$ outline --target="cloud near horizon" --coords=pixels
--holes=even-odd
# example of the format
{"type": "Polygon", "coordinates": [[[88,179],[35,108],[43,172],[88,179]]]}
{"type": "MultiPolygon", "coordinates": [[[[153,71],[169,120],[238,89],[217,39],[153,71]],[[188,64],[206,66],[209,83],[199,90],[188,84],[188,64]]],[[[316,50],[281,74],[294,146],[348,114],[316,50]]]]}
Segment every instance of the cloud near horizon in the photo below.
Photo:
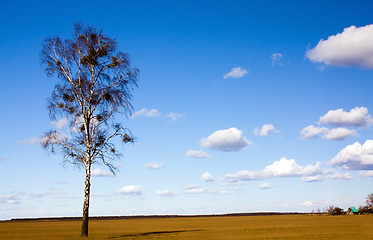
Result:
{"type": "Polygon", "coordinates": [[[295,159],[288,159],[284,157],[278,161],[274,161],[271,165],[266,166],[262,171],[256,171],[242,170],[232,174],[227,174],[221,179],[228,182],[234,182],[256,180],[260,180],[273,178],[294,177],[300,177],[302,181],[308,182],[321,181],[328,177],[328,178],[339,179],[343,179],[348,180],[354,177],[349,173],[343,174],[337,172],[333,170],[322,170],[321,166],[321,162],[317,162],[313,165],[302,166],[296,163],[295,159]]]}
{"type": "Polygon", "coordinates": [[[225,152],[232,151],[236,151],[243,150],[247,148],[253,144],[243,136],[242,131],[236,128],[232,127],[232,128],[221,130],[216,131],[206,138],[202,138],[200,141],[201,146],[207,148],[225,152]]]}
{"type": "Polygon", "coordinates": [[[321,39],[313,49],[309,49],[306,53],[306,58],[307,58],[314,62],[324,63],[325,65],[344,66],[342,67],[361,66],[367,68],[373,68],[373,24],[372,24],[361,27],[351,26],[342,30],[344,32],[329,36],[327,40],[321,39]]]}
{"type": "Polygon", "coordinates": [[[231,71],[223,76],[224,79],[231,78],[240,78],[249,73],[248,70],[244,69],[240,67],[233,67],[231,71]]]}

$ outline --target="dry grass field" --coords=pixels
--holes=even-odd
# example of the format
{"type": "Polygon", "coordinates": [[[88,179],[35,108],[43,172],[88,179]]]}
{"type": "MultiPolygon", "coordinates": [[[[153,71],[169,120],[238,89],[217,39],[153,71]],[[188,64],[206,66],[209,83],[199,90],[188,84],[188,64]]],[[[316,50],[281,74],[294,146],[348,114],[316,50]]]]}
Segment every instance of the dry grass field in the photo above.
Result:
{"type": "MultiPolygon", "coordinates": [[[[140,239],[179,239],[184,240],[233,239],[351,239],[373,239],[373,215],[349,216],[321,216],[299,215],[272,215],[268,216],[232,216],[198,217],[156,218],[122,219],[114,219],[90,220],[90,235],[89,239],[95,239],[99,240],[104,239],[121,240],[140,239]]],[[[52,239],[56,240],[63,239],[80,239],[80,221],[74,220],[40,220],[36,221],[8,221],[0,222],[0,239],[5,240],[20,239],[24,240],[33,239],[52,239]]]]}

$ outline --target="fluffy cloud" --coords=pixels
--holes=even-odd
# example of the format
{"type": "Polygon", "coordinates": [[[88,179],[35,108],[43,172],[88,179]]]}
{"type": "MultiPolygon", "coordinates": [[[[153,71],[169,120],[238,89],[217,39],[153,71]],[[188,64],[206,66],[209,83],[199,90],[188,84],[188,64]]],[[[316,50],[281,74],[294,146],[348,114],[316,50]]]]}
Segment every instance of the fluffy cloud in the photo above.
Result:
{"type": "Polygon", "coordinates": [[[257,128],[253,131],[255,135],[262,136],[266,137],[269,136],[270,133],[274,133],[279,132],[274,126],[275,125],[270,124],[266,124],[264,125],[263,125],[261,129],[257,128]]]}
{"type": "Polygon", "coordinates": [[[337,154],[331,161],[332,165],[340,166],[345,169],[358,170],[373,170],[373,140],[368,140],[362,145],[358,142],[348,145],[337,154]]]}
{"type": "Polygon", "coordinates": [[[282,158],[278,161],[274,161],[271,165],[265,167],[265,168],[262,173],[264,177],[268,178],[269,177],[285,177],[302,176],[306,175],[307,176],[313,175],[321,173],[321,163],[317,161],[316,165],[308,165],[304,167],[297,164],[294,159],[290,159],[282,158]]]}
{"type": "Polygon", "coordinates": [[[109,171],[105,171],[98,168],[93,170],[92,169],[91,176],[102,177],[114,176],[113,175],[113,173],[109,171]]]}
{"type": "Polygon", "coordinates": [[[214,177],[208,172],[206,172],[202,174],[201,178],[205,181],[210,182],[211,181],[215,181],[214,177]]]}
{"type": "Polygon", "coordinates": [[[230,129],[220,130],[216,131],[206,138],[202,138],[200,142],[201,146],[204,147],[221,151],[237,151],[245,149],[249,147],[252,143],[243,136],[242,131],[236,128],[228,128],[230,129]]]}
{"type": "Polygon", "coordinates": [[[319,162],[315,165],[309,165],[305,167],[301,166],[296,163],[294,159],[281,158],[279,161],[275,161],[270,166],[266,166],[264,170],[256,172],[246,170],[240,171],[234,174],[229,174],[225,175],[224,180],[229,181],[256,180],[277,177],[292,177],[306,175],[318,175],[321,171],[320,164],[319,162]]]}
{"type": "Polygon", "coordinates": [[[119,193],[126,195],[141,195],[141,190],[140,186],[136,185],[128,185],[116,191],[119,193]]]}
{"type": "Polygon", "coordinates": [[[336,35],[329,36],[327,40],[321,39],[315,48],[311,49],[306,52],[306,57],[310,59],[311,61],[323,63],[327,65],[346,66],[362,66],[368,68],[373,68],[373,24],[362,27],[357,27],[353,26],[345,28],[343,32],[336,35]]]}
{"type": "Polygon", "coordinates": [[[316,127],[312,125],[311,125],[302,129],[301,134],[303,139],[310,139],[318,137],[328,140],[341,140],[345,139],[350,136],[357,136],[357,132],[354,130],[352,130],[344,128],[339,128],[329,129],[325,127],[316,127]]]}
{"type": "Polygon", "coordinates": [[[196,158],[202,158],[200,159],[207,158],[211,158],[211,155],[201,150],[188,150],[186,154],[187,157],[196,158]]]}
{"type": "Polygon", "coordinates": [[[284,56],[280,53],[274,53],[271,55],[272,65],[272,66],[277,65],[283,66],[281,65],[283,65],[281,61],[281,60],[283,57],[284,56]]]}
{"type": "Polygon", "coordinates": [[[328,131],[328,128],[322,127],[316,127],[312,125],[310,125],[302,129],[301,134],[303,139],[310,139],[318,137],[324,134],[328,131]]]}
{"type": "Polygon", "coordinates": [[[178,195],[178,193],[177,192],[173,192],[167,189],[168,190],[158,190],[156,193],[157,196],[169,197],[178,195]]]}
{"type": "Polygon", "coordinates": [[[314,165],[310,165],[304,166],[298,165],[294,159],[281,158],[279,161],[275,161],[270,165],[266,166],[263,170],[254,172],[256,171],[243,170],[233,174],[226,174],[222,179],[229,182],[231,182],[266,179],[280,177],[302,177],[302,180],[308,182],[312,181],[323,180],[321,176],[326,175],[330,175],[330,173],[326,172],[321,169],[321,164],[322,163],[318,162],[314,165]]]}
{"type": "Polygon", "coordinates": [[[130,118],[135,118],[140,116],[151,117],[156,117],[160,116],[160,112],[156,109],[152,109],[148,110],[147,108],[142,108],[141,110],[137,111],[130,116],[130,118]]]}
{"type": "Polygon", "coordinates": [[[148,169],[157,170],[163,167],[164,165],[163,163],[155,162],[149,162],[145,164],[144,167],[144,168],[148,169]]]}
{"type": "Polygon", "coordinates": [[[67,118],[63,118],[57,121],[52,121],[52,126],[53,124],[56,128],[61,129],[68,125],[69,124],[69,120],[67,118]]]}
{"type": "Polygon", "coordinates": [[[328,124],[340,126],[350,126],[367,127],[373,124],[373,119],[371,115],[369,115],[368,110],[366,107],[354,107],[356,108],[352,109],[348,112],[344,111],[341,107],[341,109],[333,110],[328,111],[324,116],[320,117],[320,120],[319,120],[321,124],[328,124]]]}
{"type": "Polygon", "coordinates": [[[328,140],[341,140],[345,139],[350,136],[357,136],[357,132],[354,130],[352,130],[344,128],[336,128],[328,130],[322,138],[328,140]]]}
{"type": "Polygon", "coordinates": [[[231,71],[223,76],[224,79],[229,78],[240,78],[249,73],[248,72],[247,70],[240,67],[233,67],[231,71]]]}
{"type": "Polygon", "coordinates": [[[327,124],[337,126],[337,128],[330,129],[326,127],[321,127],[310,125],[302,129],[301,134],[303,139],[309,139],[319,137],[323,139],[330,140],[341,140],[345,139],[350,136],[356,136],[358,135],[356,131],[342,127],[341,126],[367,127],[373,124],[373,118],[369,115],[367,107],[356,107],[348,112],[342,109],[332,110],[329,111],[324,115],[319,118],[319,124],[327,124]]]}

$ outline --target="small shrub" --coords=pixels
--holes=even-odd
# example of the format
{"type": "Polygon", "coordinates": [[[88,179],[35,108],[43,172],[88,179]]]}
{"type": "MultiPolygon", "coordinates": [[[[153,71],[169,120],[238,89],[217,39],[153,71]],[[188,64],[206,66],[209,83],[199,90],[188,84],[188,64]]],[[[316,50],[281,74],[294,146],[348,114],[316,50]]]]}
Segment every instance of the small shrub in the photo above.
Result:
{"type": "Polygon", "coordinates": [[[340,207],[329,206],[327,210],[328,214],[333,215],[342,215],[343,213],[343,209],[339,208],[340,207]]]}

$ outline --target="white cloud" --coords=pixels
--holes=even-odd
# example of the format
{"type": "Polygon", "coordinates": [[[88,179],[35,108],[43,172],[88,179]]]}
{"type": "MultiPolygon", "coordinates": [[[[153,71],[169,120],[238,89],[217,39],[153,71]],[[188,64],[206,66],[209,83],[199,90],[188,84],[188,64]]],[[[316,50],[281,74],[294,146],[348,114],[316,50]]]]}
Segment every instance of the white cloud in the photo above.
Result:
{"type": "Polygon", "coordinates": [[[340,166],[345,169],[358,170],[373,170],[373,140],[366,140],[364,144],[362,145],[358,142],[348,145],[343,149],[331,160],[331,164],[334,165],[340,166]]]}
{"type": "Polygon", "coordinates": [[[140,116],[151,117],[159,117],[161,115],[159,111],[156,109],[152,109],[148,110],[147,108],[142,108],[141,110],[137,111],[130,116],[131,119],[132,117],[132,119],[140,116]]]}
{"type": "Polygon", "coordinates": [[[328,130],[322,138],[328,140],[341,140],[345,139],[350,136],[357,136],[357,132],[354,130],[352,130],[344,128],[336,128],[328,130]]]}
{"type": "Polygon", "coordinates": [[[327,40],[321,39],[315,48],[311,49],[306,52],[306,57],[312,61],[327,64],[325,65],[346,66],[362,66],[368,68],[373,68],[373,24],[360,27],[352,26],[345,28],[343,32],[336,35],[329,36],[327,40]]]}
{"type": "Polygon", "coordinates": [[[202,174],[201,178],[205,181],[210,182],[211,181],[215,181],[214,177],[208,172],[206,172],[202,174]]]}
{"type": "Polygon", "coordinates": [[[214,190],[208,192],[219,195],[233,195],[238,194],[242,191],[241,190],[240,188],[233,188],[235,189],[230,189],[214,190]]]}
{"type": "Polygon", "coordinates": [[[201,150],[188,150],[186,154],[187,157],[196,158],[202,158],[200,159],[207,158],[211,158],[211,155],[201,150]]]}
{"type": "Polygon", "coordinates": [[[301,134],[303,139],[310,139],[318,137],[328,140],[341,140],[345,139],[350,136],[357,136],[357,132],[354,130],[352,130],[344,128],[339,128],[329,129],[325,127],[316,127],[312,125],[310,125],[302,129],[301,134]]]}
{"type": "Polygon", "coordinates": [[[207,189],[194,185],[190,185],[186,186],[186,188],[185,193],[190,194],[198,194],[207,193],[208,191],[207,189]]]}
{"type": "Polygon", "coordinates": [[[233,67],[231,71],[223,76],[224,79],[229,78],[240,78],[249,73],[248,72],[247,70],[240,67],[233,67]]]}
{"type": "Polygon", "coordinates": [[[301,166],[296,163],[294,159],[281,158],[279,161],[275,161],[270,165],[266,166],[262,171],[257,171],[257,172],[245,170],[239,171],[234,174],[226,174],[223,178],[223,180],[230,182],[242,181],[249,180],[256,180],[272,178],[279,177],[299,177],[316,176],[324,173],[321,168],[321,164],[322,163],[318,162],[314,165],[301,166]]]}
{"type": "Polygon", "coordinates": [[[145,164],[144,168],[148,169],[157,170],[163,167],[164,165],[163,163],[155,162],[149,162],[145,164]]]}
{"type": "Polygon", "coordinates": [[[348,173],[343,173],[335,172],[334,174],[330,174],[330,176],[329,177],[333,179],[349,180],[354,178],[354,176],[350,173],[346,172],[348,173]]]}
{"type": "Polygon", "coordinates": [[[37,145],[42,143],[42,139],[37,137],[33,137],[35,138],[32,138],[24,140],[19,141],[16,143],[23,144],[28,144],[37,145]]]}
{"type": "Polygon", "coordinates": [[[259,187],[261,189],[270,189],[271,188],[270,184],[266,183],[262,183],[259,187]]]}
{"type": "Polygon", "coordinates": [[[322,174],[318,174],[320,175],[308,176],[303,176],[301,179],[302,181],[307,182],[316,182],[325,180],[325,176],[322,174]]]}
{"type": "Polygon", "coordinates": [[[359,172],[359,176],[366,177],[373,177],[373,170],[368,170],[370,171],[361,171],[359,172]]]}
{"type": "Polygon", "coordinates": [[[119,193],[127,195],[141,195],[141,187],[137,185],[128,185],[116,191],[119,193]]]}
{"type": "Polygon", "coordinates": [[[263,125],[261,129],[258,128],[254,129],[254,134],[259,136],[263,136],[265,137],[269,136],[270,133],[275,133],[279,132],[274,126],[273,124],[266,124],[264,125],[263,125]]]}
{"type": "Polygon", "coordinates": [[[130,116],[131,119],[142,116],[149,118],[156,118],[154,117],[161,118],[161,117],[164,118],[170,119],[171,122],[176,122],[181,118],[183,117],[183,114],[171,112],[165,115],[160,112],[156,109],[152,109],[142,108],[141,110],[137,111],[130,116]]]}
{"type": "Polygon", "coordinates": [[[168,190],[158,190],[156,193],[157,196],[169,197],[178,195],[178,193],[177,192],[173,192],[167,189],[168,190]]]}
{"type": "Polygon", "coordinates": [[[206,138],[202,138],[200,141],[201,146],[204,147],[221,151],[237,151],[245,149],[249,147],[252,143],[243,136],[242,131],[236,128],[230,128],[223,130],[219,130],[213,133],[208,137],[206,138]]]}
{"type": "Polygon", "coordinates": [[[19,198],[13,194],[3,194],[5,195],[0,195],[0,204],[13,205],[19,204],[20,202],[19,198]]]}
{"type": "Polygon", "coordinates": [[[314,205],[312,201],[307,201],[301,204],[306,207],[310,207],[314,205]]]}
{"type": "Polygon", "coordinates": [[[327,112],[324,116],[320,117],[320,120],[319,120],[321,124],[328,124],[340,126],[350,126],[367,127],[373,124],[373,119],[371,115],[369,115],[368,110],[366,107],[354,107],[356,108],[352,109],[348,112],[344,111],[342,108],[335,110],[331,110],[327,112]]]}
{"type": "Polygon", "coordinates": [[[302,129],[301,134],[303,139],[309,139],[318,137],[324,134],[328,131],[328,129],[324,127],[316,127],[312,125],[310,125],[302,129]]]}
{"type": "Polygon", "coordinates": [[[179,113],[175,113],[171,112],[170,113],[166,115],[166,117],[171,119],[172,122],[177,122],[182,116],[183,118],[183,115],[179,113]]]}
{"type": "Polygon", "coordinates": [[[92,169],[91,176],[102,177],[106,177],[115,175],[113,173],[109,171],[105,171],[98,168],[93,170],[92,169]]]}
{"type": "Polygon", "coordinates": [[[271,55],[272,65],[272,66],[277,65],[283,66],[281,65],[283,65],[281,61],[281,60],[283,57],[284,56],[280,53],[274,53],[271,55]]]}
{"type": "Polygon", "coordinates": [[[69,124],[69,120],[67,118],[63,118],[57,121],[53,121],[51,122],[53,126],[54,125],[57,129],[61,129],[63,128],[69,124]]]}
{"type": "Polygon", "coordinates": [[[270,165],[265,167],[263,171],[263,175],[267,177],[282,177],[303,176],[308,176],[317,174],[321,173],[321,163],[317,161],[316,165],[308,165],[304,167],[297,164],[294,159],[281,158],[279,161],[275,161],[270,165]]]}

